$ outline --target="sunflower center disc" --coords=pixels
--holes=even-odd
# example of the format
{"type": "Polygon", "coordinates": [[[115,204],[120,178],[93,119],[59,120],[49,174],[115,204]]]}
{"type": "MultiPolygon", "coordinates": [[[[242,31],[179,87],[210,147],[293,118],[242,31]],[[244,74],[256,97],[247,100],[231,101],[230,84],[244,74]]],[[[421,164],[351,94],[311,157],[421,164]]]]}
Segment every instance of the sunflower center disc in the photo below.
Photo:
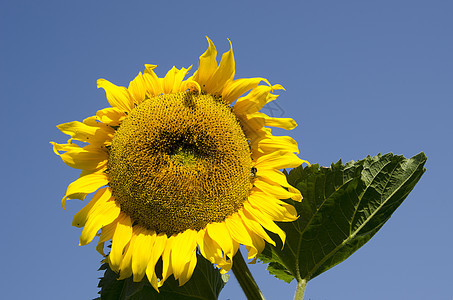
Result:
{"type": "Polygon", "coordinates": [[[171,235],[190,229],[200,230],[209,223],[222,221],[240,208],[249,195],[251,160],[248,142],[238,121],[230,107],[214,96],[184,92],[176,94],[168,94],[149,99],[133,109],[117,130],[113,140],[108,163],[109,184],[116,201],[124,212],[130,216],[134,222],[146,228],[171,235]]]}

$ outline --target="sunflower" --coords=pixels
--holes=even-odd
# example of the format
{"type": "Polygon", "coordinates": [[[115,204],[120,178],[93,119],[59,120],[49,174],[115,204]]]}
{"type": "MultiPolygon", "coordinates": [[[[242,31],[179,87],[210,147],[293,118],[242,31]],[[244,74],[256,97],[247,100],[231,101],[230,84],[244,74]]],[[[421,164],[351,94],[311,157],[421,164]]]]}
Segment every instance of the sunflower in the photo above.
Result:
{"type": "Polygon", "coordinates": [[[79,244],[86,245],[98,234],[99,238],[97,249],[122,280],[133,275],[133,281],[141,281],[145,275],[156,291],[171,274],[182,285],[190,279],[197,262],[197,252],[219,267],[222,273],[230,271],[238,246],[242,243],[248,251],[248,258],[254,262],[266,243],[276,244],[266,231],[276,233],[284,243],[286,234],[273,221],[294,221],[297,217],[294,207],[280,200],[289,198],[299,201],[303,198],[298,190],[289,185],[281,169],[299,166],[303,161],[294,154],[299,152],[297,144],[291,137],[272,135],[269,126],[290,130],[296,127],[295,120],[270,117],[258,111],[266,104],[278,97],[270,92],[283,89],[281,85],[272,85],[264,78],[234,79],[235,63],[231,43],[229,51],[223,54],[219,65],[215,46],[208,37],[208,49],[200,57],[199,67],[190,78],[184,79],[191,67],[179,69],[173,67],[162,79],[154,73],[155,65],[149,65],[132,80],[128,87],[117,86],[104,79],[98,79],[97,86],[105,90],[110,107],[101,110],[81,122],[75,121],[56,126],[71,139],[65,144],[51,143],[55,152],[69,166],[82,170],[80,177],[69,185],[62,201],[63,209],[67,199],[85,199],[88,194],[94,193],[91,201],[74,216],[72,225],[83,228],[79,244]],[[104,243],[111,240],[109,255],[104,254],[104,243]],[[158,261],[163,271],[155,272],[158,261]]]}

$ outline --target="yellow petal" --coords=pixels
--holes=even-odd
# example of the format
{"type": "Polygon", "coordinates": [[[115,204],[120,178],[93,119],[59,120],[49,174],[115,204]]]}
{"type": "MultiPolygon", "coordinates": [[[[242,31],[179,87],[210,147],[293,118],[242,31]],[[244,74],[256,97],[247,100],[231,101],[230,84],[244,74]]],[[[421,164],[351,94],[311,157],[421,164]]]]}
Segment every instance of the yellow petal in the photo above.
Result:
{"type": "Polygon", "coordinates": [[[132,235],[131,239],[124,249],[124,255],[119,268],[120,272],[120,276],[119,276],[118,280],[122,280],[128,278],[132,276],[132,255],[136,237],[134,229],[132,235]]]}
{"type": "Polygon", "coordinates": [[[221,267],[220,273],[223,274],[227,273],[231,269],[232,265],[232,260],[227,258],[226,256],[224,257],[222,250],[220,246],[216,241],[211,238],[207,232],[206,228],[199,231],[197,237],[197,243],[199,246],[201,254],[212,263],[217,265],[220,269],[221,267]]]}
{"type": "Polygon", "coordinates": [[[275,246],[275,243],[269,236],[258,221],[255,220],[257,219],[253,216],[247,211],[243,209],[242,209],[238,211],[239,215],[243,221],[243,222],[249,230],[255,233],[263,239],[269,243],[275,246]]]}
{"type": "Polygon", "coordinates": [[[234,79],[235,69],[235,64],[233,51],[231,41],[230,41],[230,50],[223,54],[222,58],[219,65],[212,76],[207,80],[205,88],[203,90],[211,94],[221,94],[225,84],[230,80],[234,79]]]}
{"type": "Polygon", "coordinates": [[[232,103],[243,94],[248,91],[257,87],[261,81],[265,81],[269,86],[270,84],[267,79],[263,78],[247,78],[243,79],[238,79],[233,81],[229,81],[224,88],[222,94],[222,99],[228,104],[232,103]]]}
{"type": "Polygon", "coordinates": [[[146,68],[144,73],[143,76],[145,82],[146,90],[149,96],[152,97],[160,95],[163,91],[162,85],[161,82],[158,77],[153,70],[158,66],[155,65],[145,64],[145,68],[146,68]]]}
{"type": "Polygon", "coordinates": [[[197,81],[204,91],[206,84],[209,79],[214,73],[217,68],[217,62],[216,60],[217,52],[215,47],[211,40],[206,36],[209,45],[207,50],[199,57],[200,61],[199,67],[194,77],[194,81],[197,81]]]}
{"type": "Polygon", "coordinates": [[[146,92],[145,81],[141,72],[139,72],[139,73],[130,83],[128,87],[128,89],[129,93],[135,104],[140,104],[145,98],[146,92]]]}
{"type": "Polygon", "coordinates": [[[112,223],[101,228],[101,234],[99,238],[98,245],[97,243],[96,249],[101,255],[106,256],[106,254],[104,252],[104,243],[112,238],[117,224],[116,221],[113,221],[112,223]]]}
{"type": "Polygon", "coordinates": [[[97,127],[89,126],[81,122],[77,121],[76,121],[65,123],[58,125],[57,124],[57,128],[65,134],[70,135],[72,139],[73,139],[85,142],[90,142],[90,139],[93,139],[96,132],[96,131],[100,129],[97,127]]]}
{"type": "MultiPolygon", "coordinates": [[[[232,255],[234,256],[237,252],[239,248],[239,244],[236,240],[232,239],[233,247],[233,251],[232,255]]],[[[232,259],[229,260],[232,261],[232,259]]]]}
{"type": "MultiPolygon", "coordinates": [[[[266,131],[270,129],[265,127],[263,122],[256,122],[256,119],[247,120],[246,116],[242,115],[237,115],[238,118],[248,139],[250,140],[251,145],[261,138],[266,135],[266,131]]],[[[255,148],[254,146],[251,150],[254,152],[256,152],[255,148]]]]}
{"type": "MultiPolygon", "coordinates": [[[[292,186],[286,181],[286,177],[282,174],[280,174],[284,176],[284,181],[281,176],[278,177],[282,180],[278,181],[276,177],[270,175],[271,171],[264,170],[263,172],[264,178],[261,178],[265,181],[269,183],[270,182],[275,182],[288,189],[288,192],[292,195],[288,198],[290,198],[295,201],[301,201],[303,198],[300,191],[292,186]]],[[[278,172],[278,173],[282,173],[280,171],[274,170],[274,174],[278,172]]],[[[302,162],[305,163],[309,164],[306,160],[302,162]]],[[[285,198],[281,198],[279,199],[283,199],[285,198]]]]}
{"type": "MultiPolygon", "coordinates": [[[[267,179],[260,176],[253,183],[255,187],[261,191],[278,199],[294,199],[292,200],[298,201],[302,200],[302,196],[300,192],[296,189],[293,189],[290,191],[282,187],[282,184],[269,183],[267,179]]],[[[257,175],[258,177],[258,173],[257,171],[257,175]]]]}
{"type": "Polygon", "coordinates": [[[170,236],[167,240],[165,248],[162,255],[163,268],[162,271],[162,279],[158,282],[158,287],[161,287],[164,283],[167,278],[172,274],[173,274],[173,271],[171,259],[171,253],[173,249],[173,246],[174,236],[170,236]]]}
{"type": "Polygon", "coordinates": [[[289,186],[288,189],[288,191],[294,194],[294,196],[290,198],[295,201],[299,201],[300,202],[303,198],[303,197],[298,189],[291,186],[289,186]]]}
{"type": "Polygon", "coordinates": [[[125,119],[126,115],[125,113],[116,107],[110,107],[97,111],[96,115],[98,120],[101,122],[110,126],[119,126],[124,119],[125,119]]]}
{"type": "Polygon", "coordinates": [[[76,145],[74,148],[73,144],[58,144],[51,142],[53,146],[54,150],[68,166],[79,169],[91,170],[95,170],[105,166],[108,158],[107,152],[102,148],[92,145],[88,145],[82,148],[76,145]],[[68,151],[61,154],[57,151],[68,151]]]}
{"type": "Polygon", "coordinates": [[[97,79],[97,87],[105,89],[107,99],[109,103],[112,107],[117,107],[123,111],[127,112],[131,111],[134,107],[134,103],[133,99],[130,95],[129,91],[124,87],[115,85],[108,81],[104,79],[97,79]]]}
{"type": "Polygon", "coordinates": [[[120,212],[119,206],[113,201],[108,201],[102,203],[97,209],[93,209],[90,213],[81,235],[79,245],[85,245],[91,242],[94,237],[99,229],[113,222],[118,216],[120,212]]]}
{"type": "Polygon", "coordinates": [[[252,114],[256,113],[264,107],[264,105],[278,98],[278,95],[270,94],[271,91],[276,90],[285,89],[279,84],[272,86],[258,86],[253,89],[250,93],[243,97],[239,98],[233,108],[234,111],[237,115],[252,114]]]}
{"type": "Polygon", "coordinates": [[[277,169],[290,168],[294,168],[302,164],[303,161],[296,156],[296,155],[292,153],[288,153],[287,151],[276,151],[269,154],[261,156],[257,159],[255,164],[257,169],[277,169]]]}
{"type": "Polygon", "coordinates": [[[60,156],[61,154],[60,155],[59,151],[81,151],[82,147],[81,147],[74,143],[63,144],[59,144],[54,142],[51,142],[49,143],[53,145],[53,149],[54,153],[60,156]]]}
{"type": "Polygon", "coordinates": [[[102,202],[103,200],[104,202],[108,200],[107,197],[110,197],[110,194],[106,194],[106,192],[108,188],[107,187],[105,188],[99,189],[95,194],[90,202],[85,206],[77,213],[74,215],[73,219],[72,226],[79,227],[79,228],[85,226],[87,220],[91,210],[92,210],[94,206],[99,205],[98,201],[102,202]]]}
{"type": "Polygon", "coordinates": [[[188,90],[192,92],[197,92],[199,95],[201,92],[201,88],[199,84],[195,81],[191,80],[186,80],[181,84],[179,92],[183,92],[188,90]]]}
{"type": "Polygon", "coordinates": [[[213,223],[209,223],[206,227],[209,236],[219,244],[222,250],[225,254],[227,256],[230,258],[234,257],[233,245],[231,236],[224,222],[215,222],[213,223]]]}
{"type": "Polygon", "coordinates": [[[95,191],[101,187],[108,184],[108,179],[106,175],[102,172],[95,173],[89,174],[79,178],[68,186],[66,193],[62,200],[61,205],[65,210],[65,205],[66,199],[79,199],[83,200],[87,194],[91,193],[95,191]]]}
{"type": "Polygon", "coordinates": [[[256,122],[265,126],[275,127],[282,128],[286,130],[291,130],[298,126],[297,125],[297,124],[293,119],[289,118],[278,118],[270,117],[263,113],[257,112],[246,115],[249,122],[256,122]]]}
{"type": "Polygon", "coordinates": [[[109,256],[110,266],[113,271],[118,272],[120,267],[121,262],[123,255],[123,251],[126,245],[128,244],[132,237],[132,224],[131,220],[129,216],[122,212],[121,212],[117,220],[117,225],[114,234],[112,238],[112,245],[111,250],[109,256]]]}
{"type": "Polygon", "coordinates": [[[192,252],[194,251],[196,247],[197,231],[189,229],[176,235],[173,242],[171,254],[171,261],[174,275],[177,280],[183,273],[186,264],[190,261],[192,252]]]}
{"type": "Polygon", "coordinates": [[[264,127],[264,123],[263,119],[253,118],[248,120],[246,115],[237,115],[236,113],[236,115],[240,121],[241,126],[242,125],[244,132],[249,139],[251,140],[252,144],[258,139],[262,138],[265,134],[267,128],[264,127]]]}
{"type": "MultiPolygon", "coordinates": [[[[96,116],[91,116],[89,117],[88,117],[83,120],[83,124],[94,127],[97,127],[106,131],[113,133],[116,131],[109,126],[99,121],[99,118],[96,116]]],[[[124,111],[123,114],[125,114],[124,111]]]]}
{"type": "Polygon", "coordinates": [[[154,71],[153,70],[158,67],[156,66],[158,65],[146,64],[145,65],[145,73],[154,73],[154,71]]]}
{"type": "Polygon", "coordinates": [[[54,142],[50,142],[53,146],[54,152],[62,158],[63,162],[70,166],[74,168],[85,170],[90,170],[94,171],[106,167],[107,160],[108,156],[105,148],[92,145],[88,145],[84,147],[80,147],[76,144],[71,143],[67,144],[58,144],[54,142]],[[67,151],[67,153],[59,153],[59,151],[67,151]]]}
{"type": "Polygon", "coordinates": [[[302,200],[302,196],[299,190],[293,187],[288,183],[285,175],[281,171],[274,169],[259,169],[256,174],[257,178],[254,182],[254,185],[264,192],[274,195],[280,199],[286,199],[290,198],[296,201],[302,200]],[[286,187],[289,190],[283,189],[278,186],[286,187]]]}
{"type": "Polygon", "coordinates": [[[257,141],[252,147],[255,147],[262,152],[266,153],[267,152],[272,152],[276,150],[285,150],[289,152],[299,153],[298,145],[296,141],[292,138],[288,136],[275,136],[269,135],[257,141]]]}
{"type": "Polygon", "coordinates": [[[238,99],[233,107],[233,109],[236,115],[241,115],[258,112],[266,103],[267,96],[268,96],[272,88],[269,86],[256,86],[250,93],[245,96],[238,99]]]}
{"type": "Polygon", "coordinates": [[[175,67],[173,67],[166,75],[163,80],[163,90],[165,94],[175,93],[179,92],[181,84],[184,78],[188,71],[191,67],[187,69],[183,68],[179,70],[175,67]]]}
{"type": "Polygon", "coordinates": [[[287,130],[291,130],[297,127],[297,123],[291,118],[282,118],[266,117],[264,120],[265,126],[275,127],[282,128],[287,130]]]}
{"type": "Polygon", "coordinates": [[[232,238],[241,244],[246,245],[252,245],[253,243],[248,231],[242,220],[237,213],[235,213],[225,219],[225,223],[228,230],[232,238]]]}
{"type": "Polygon", "coordinates": [[[265,244],[264,240],[259,236],[252,231],[250,229],[249,233],[251,238],[253,242],[251,246],[245,246],[248,251],[248,259],[252,259],[254,260],[250,263],[255,263],[256,260],[258,255],[264,250],[265,244]]]}
{"type": "Polygon", "coordinates": [[[197,260],[196,251],[194,250],[191,255],[190,261],[187,263],[184,269],[179,278],[179,286],[181,286],[185,284],[191,277],[193,273],[197,263],[197,260]]]}
{"type": "Polygon", "coordinates": [[[208,260],[212,263],[215,264],[218,258],[222,255],[221,251],[218,251],[220,247],[216,248],[217,243],[210,238],[206,231],[206,229],[203,229],[198,232],[197,237],[197,243],[199,247],[200,251],[201,254],[208,260]]]}
{"type": "Polygon", "coordinates": [[[158,291],[159,282],[158,282],[156,273],[155,272],[155,266],[162,254],[166,246],[167,238],[166,234],[162,233],[158,235],[157,234],[156,239],[154,245],[152,249],[151,258],[148,263],[148,265],[146,269],[146,274],[148,279],[153,287],[158,291]]]}
{"type": "Polygon", "coordinates": [[[250,213],[251,216],[262,226],[268,230],[277,234],[278,234],[283,244],[285,243],[286,235],[286,233],[281,229],[273,222],[271,218],[263,214],[261,211],[254,208],[247,201],[245,202],[244,203],[244,210],[250,213]]]}
{"type": "Polygon", "coordinates": [[[217,264],[217,268],[218,266],[220,269],[219,271],[222,275],[227,273],[231,270],[233,261],[231,260],[229,260],[222,263],[217,264]]]}
{"type": "Polygon", "coordinates": [[[284,187],[288,187],[290,186],[285,175],[280,171],[275,169],[264,169],[257,171],[257,176],[261,177],[259,179],[264,180],[270,184],[272,183],[276,183],[276,184],[284,187]],[[259,171],[259,175],[258,174],[259,171]]]}
{"type": "Polygon", "coordinates": [[[148,264],[151,258],[151,252],[156,236],[156,232],[142,228],[139,230],[137,230],[134,248],[132,255],[132,262],[133,282],[140,282],[143,278],[145,274],[148,264]]]}
{"type": "Polygon", "coordinates": [[[193,67],[191,66],[188,68],[183,68],[175,73],[175,77],[174,82],[172,89],[172,93],[176,93],[179,92],[185,76],[186,76],[187,72],[193,67]]]}
{"type": "Polygon", "coordinates": [[[172,69],[169,70],[164,78],[163,83],[163,90],[164,94],[170,94],[172,91],[175,80],[175,76],[178,70],[177,68],[173,66],[172,69]]]}
{"type": "Polygon", "coordinates": [[[105,147],[105,145],[110,144],[116,131],[112,127],[99,121],[97,116],[92,116],[83,120],[83,124],[97,129],[95,131],[93,137],[89,137],[84,141],[90,143],[90,145],[98,147],[105,147]]]}
{"type": "Polygon", "coordinates": [[[254,208],[269,216],[273,221],[280,221],[282,222],[293,221],[297,219],[297,213],[294,207],[271,196],[261,193],[254,193],[253,195],[249,196],[248,201],[254,208]]]}

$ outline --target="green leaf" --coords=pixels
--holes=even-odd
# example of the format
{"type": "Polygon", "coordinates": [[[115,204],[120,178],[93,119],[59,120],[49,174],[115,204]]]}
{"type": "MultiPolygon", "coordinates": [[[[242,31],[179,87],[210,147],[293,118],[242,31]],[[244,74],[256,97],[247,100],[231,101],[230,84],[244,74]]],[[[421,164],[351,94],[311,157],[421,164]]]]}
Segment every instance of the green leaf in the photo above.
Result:
{"type": "Polygon", "coordinates": [[[124,280],[117,280],[117,274],[109,268],[108,264],[103,264],[99,270],[106,270],[103,278],[101,278],[98,286],[101,288],[99,293],[101,297],[97,299],[108,300],[142,300],[146,299],[191,300],[210,300],[217,299],[229,276],[221,275],[218,269],[213,266],[210,262],[200,255],[197,255],[197,265],[191,278],[187,283],[180,287],[178,282],[172,276],[168,278],[163,286],[159,289],[159,293],[151,286],[146,277],[140,282],[133,282],[132,278],[128,278],[124,280]]]}
{"type": "Polygon", "coordinates": [[[408,195],[425,171],[424,165],[427,158],[423,152],[409,159],[391,154],[368,157],[362,160],[343,165],[341,160],[327,168],[314,165],[305,168],[299,167],[290,171],[287,175],[289,183],[300,190],[304,198],[301,203],[290,200],[285,201],[294,205],[299,215],[298,220],[288,223],[281,223],[277,224],[288,234],[283,250],[281,244],[274,246],[267,244],[260,258],[264,262],[269,264],[268,268],[269,272],[278,278],[288,282],[295,278],[299,282],[306,282],[345,260],[367,242],[379,230],[408,195]]]}

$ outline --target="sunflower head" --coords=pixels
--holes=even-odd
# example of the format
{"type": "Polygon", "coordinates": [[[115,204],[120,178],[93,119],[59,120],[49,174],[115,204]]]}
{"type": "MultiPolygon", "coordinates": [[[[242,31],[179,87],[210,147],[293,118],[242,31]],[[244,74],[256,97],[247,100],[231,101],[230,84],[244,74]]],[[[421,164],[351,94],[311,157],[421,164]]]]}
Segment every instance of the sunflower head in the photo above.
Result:
{"type": "Polygon", "coordinates": [[[69,166],[83,170],[80,177],[69,185],[62,202],[63,208],[67,199],[83,199],[89,194],[95,192],[91,201],[74,216],[73,226],[83,227],[80,244],[87,244],[101,231],[97,250],[104,255],[104,242],[112,240],[111,252],[105,257],[112,270],[120,273],[120,280],[132,276],[135,281],[141,281],[145,275],[157,290],[171,274],[183,284],[190,279],[196,264],[196,250],[226,273],[232,267],[232,259],[241,243],[249,250],[249,258],[254,260],[263,249],[266,241],[275,245],[265,230],[277,233],[284,243],[285,233],[273,222],[295,220],[296,209],[279,199],[302,200],[299,191],[290,186],[280,169],[299,166],[302,162],[294,153],[298,153],[297,144],[292,138],[272,135],[269,126],[292,129],[297,125],[292,119],[270,117],[258,111],[267,103],[278,97],[270,92],[284,88],[279,85],[272,85],[264,78],[234,79],[235,65],[232,49],[224,54],[218,65],[215,45],[208,38],[209,48],[200,57],[199,67],[190,78],[184,79],[190,68],[172,68],[162,79],[154,73],[155,65],[145,65],[145,71],[132,80],[128,87],[117,86],[103,79],[98,79],[98,87],[104,88],[110,106],[81,122],[72,122],[59,125],[58,129],[72,137],[66,144],[52,143],[55,151],[69,166]],[[156,263],[162,259],[162,273],[156,274],[156,263]],[[86,142],[83,147],[72,140],[86,142]]]}

